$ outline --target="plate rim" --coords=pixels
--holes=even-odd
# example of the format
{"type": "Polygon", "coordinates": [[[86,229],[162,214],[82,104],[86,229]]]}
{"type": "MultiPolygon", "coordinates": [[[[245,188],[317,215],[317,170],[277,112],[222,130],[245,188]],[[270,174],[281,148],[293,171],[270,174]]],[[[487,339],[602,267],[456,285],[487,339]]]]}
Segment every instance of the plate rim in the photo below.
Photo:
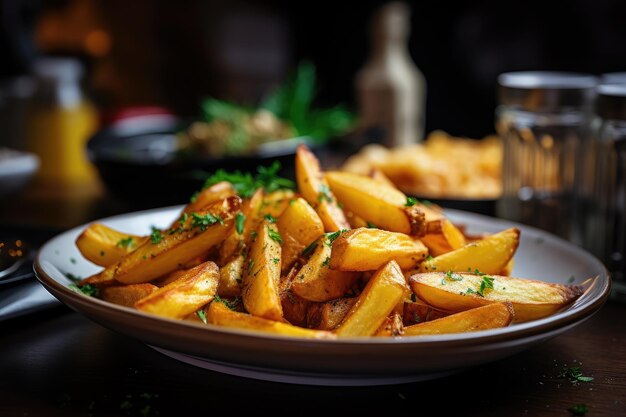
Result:
{"type": "Polygon", "coordinates": [[[599,310],[610,296],[611,277],[605,266],[594,256],[580,247],[539,229],[502,219],[459,210],[447,209],[444,211],[452,217],[461,216],[475,218],[480,221],[494,222],[535,232],[590,258],[602,268],[597,277],[605,276],[603,282],[599,283],[597,278],[586,290],[582,297],[596,285],[601,285],[600,292],[573,311],[571,306],[545,318],[504,328],[466,333],[424,336],[406,336],[395,338],[357,337],[330,339],[311,339],[280,335],[245,329],[229,328],[208,324],[203,324],[165,318],[83,295],[64,285],[60,283],[46,272],[43,264],[42,253],[58,239],[84,229],[88,225],[94,222],[108,222],[138,216],[181,209],[183,205],[176,205],[126,213],[95,220],[65,231],[48,240],[38,251],[33,266],[37,279],[54,296],[81,314],[92,319],[91,315],[76,307],[86,305],[106,314],[112,311],[118,314],[128,314],[139,317],[152,323],[185,328],[192,332],[203,332],[226,333],[233,336],[259,338],[297,345],[303,343],[358,346],[365,345],[382,346],[411,344],[436,348],[443,345],[450,348],[450,344],[460,347],[480,345],[527,338],[557,330],[582,321],[590,317],[599,310]],[[65,298],[70,299],[71,303],[66,302],[65,298]]]}

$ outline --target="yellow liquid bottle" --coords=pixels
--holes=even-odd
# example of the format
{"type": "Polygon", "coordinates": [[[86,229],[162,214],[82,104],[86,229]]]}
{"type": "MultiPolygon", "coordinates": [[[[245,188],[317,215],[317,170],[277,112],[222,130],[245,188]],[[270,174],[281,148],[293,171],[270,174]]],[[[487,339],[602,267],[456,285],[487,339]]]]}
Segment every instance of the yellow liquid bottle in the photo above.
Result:
{"type": "Polygon", "coordinates": [[[82,75],[82,68],[77,61],[70,59],[58,59],[46,58],[38,62],[35,67],[35,74],[37,78],[37,88],[28,121],[26,143],[28,149],[39,156],[41,164],[36,179],[38,185],[72,193],[89,194],[98,192],[99,186],[95,169],[88,160],[85,146],[87,141],[97,128],[97,113],[95,108],[83,95],[79,82],[82,75]]]}

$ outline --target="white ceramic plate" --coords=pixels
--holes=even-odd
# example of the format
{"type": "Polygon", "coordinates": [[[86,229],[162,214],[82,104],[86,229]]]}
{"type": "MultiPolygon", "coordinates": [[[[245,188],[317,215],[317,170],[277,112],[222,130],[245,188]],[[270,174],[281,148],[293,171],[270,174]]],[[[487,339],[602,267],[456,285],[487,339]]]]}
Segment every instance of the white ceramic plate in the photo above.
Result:
{"type": "MultiPolygon", "coordinates": [[[[334,340],[308,340],[166,319],[112,304],[77,293],[68,288],[70,282],[64,274],[86,277],[100,270],[82,257],[73,243],[85,226],[70,230],[56,237],[43,246],[35,262],[35,269],[38,279],[57,298],[80,313],[109,328],[142,341],[167,355],[188,363],[221,372],[252,378],[295,383],[330,385],[368,385],[407,382],[438,377],[514,354],[562,333],[588,318],[602,306],[609,294],[610,278],[604,266],[590,254],[575,246],[542,231],[505,221],[449,209],[448,214],[454,222],[467,225],[470,233],[495,232],[514,226],[522,229],[521,242],[515,259],[514,276],[537,279],[560,283],[580,283],[595,276],[594,281],[574,304],[552,316],[532,322],[512,325],[506,328],[461,334],[397,338],[357,338],[334,340]]],[[[152,225],[164,227],[178,217],[181,206],[121,215],[101,220],[106,225],[135,234],[148,234],[152,225]]]]}

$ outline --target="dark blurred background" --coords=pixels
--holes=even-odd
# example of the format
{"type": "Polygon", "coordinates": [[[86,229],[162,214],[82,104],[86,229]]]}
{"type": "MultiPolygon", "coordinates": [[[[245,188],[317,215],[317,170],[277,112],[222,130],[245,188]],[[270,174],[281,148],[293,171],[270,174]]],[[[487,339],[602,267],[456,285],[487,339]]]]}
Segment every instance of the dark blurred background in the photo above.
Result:
{"type": "MultiPolygon", "coordinates": [[[[281,0],[243,1],[89,0],[2,0],[0,8],[0,75],[2,79],[29,72],[33,59],[40,54],[79,57],[87,67],[86,90],[102,112],[131,105],[157,105],[166,107],[181,115],[196,115],[201,97],[210,96],[253,103],[285,77],[303,57],[311,60],[318,69],[320,106],[344,103],[355,109],[354,75],[366,62],[369,50],[368,19],[382,1],[340,2],[335,1],[297,2],[281,0]]],[[[492,132],[497,74],[505,71],[533,69],[579,71],[597,74],[626,69],[626,3],[618,0],[574,0],[566,3],[530,0],[522,2],[481,1],[452,4],[445,2],[412,2],[410,53],[427,80],[426,132],[441,128],[454,135],[481,137],[492,132]]]]}

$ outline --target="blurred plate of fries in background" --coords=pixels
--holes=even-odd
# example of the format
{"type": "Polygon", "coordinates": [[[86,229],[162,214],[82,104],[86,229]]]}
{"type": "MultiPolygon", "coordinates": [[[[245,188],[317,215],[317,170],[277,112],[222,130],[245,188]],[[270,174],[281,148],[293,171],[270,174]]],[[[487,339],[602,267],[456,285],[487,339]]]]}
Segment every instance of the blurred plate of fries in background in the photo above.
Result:
{"type": "Polygon", "coordinates": [[[495,209],[495,201],[501,196],[501,170],[502,148],[500,139],[496,136],[488,136],[480,140],[457,137],[453,137],[442,131],[431,132],[422,144],[390,148],[375,144],[366,146],[346,161],[342,169],[350,172],[365,175],[378,171],[390,179],[395,186],[408,195],[432,201],[443,206],[492,215],[495,209]]]}
{"type": "Polygon", "coordinates": [[[582,250],[544,232],[500,220],[424,205],[399,191],[382,175],[363,176],[341,171],[323,172],[314,154],[302,145],[296,153],[296,185],[277,177],[271,168],[261,168],[257,176],[217,172],[186,207],[166,208],[118,216],[73,229],[53,239],[42,248],[35,265],[38,278],[58,299],[101,324],[136,338],[177,359],[222,372],[269,380],[312,384],[361,385],[404,382],[432,378],[509,355],[562,332],[590,316],[602,305],[608,294],[609,278],[602,264],[582,250]]]}

